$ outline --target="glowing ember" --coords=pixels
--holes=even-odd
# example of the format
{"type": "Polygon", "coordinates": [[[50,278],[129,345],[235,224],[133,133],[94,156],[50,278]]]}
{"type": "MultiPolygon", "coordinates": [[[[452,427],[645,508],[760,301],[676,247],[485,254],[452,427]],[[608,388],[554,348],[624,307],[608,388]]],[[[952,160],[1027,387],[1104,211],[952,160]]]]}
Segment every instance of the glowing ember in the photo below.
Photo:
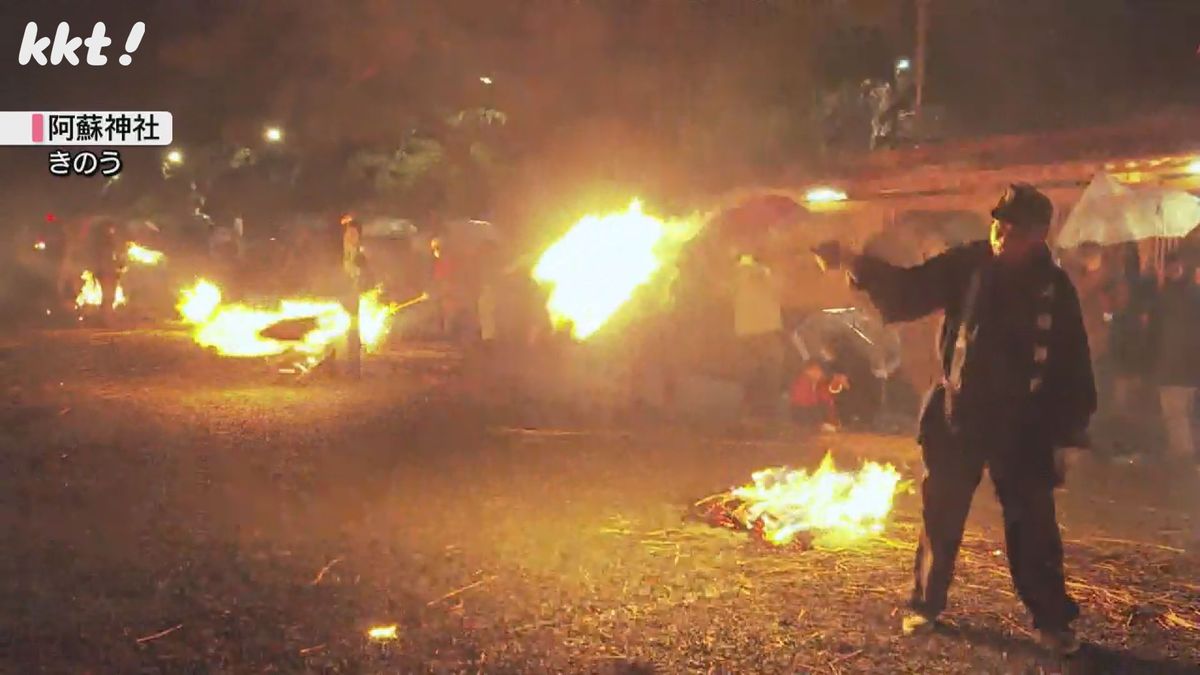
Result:
{"type": "MultiPolygon", "coordinates": [[[[84,282],[74,302],[77,308],[90,307],[99,307],[103,301],[102,286],[90,270],[84,270],[79,278],[84,282]]],[[[127,303],[122,288],[118,283],[113,296],[112,308],[117,308],[127,303]]]]}
{"type": "MultiPolygon", "coordinates": [[[[220,288],[210,282],[201,280],[193,287],[182,292],[177,308],[184,320],[194,325],[193,339],[199,345],[213,348],[221,355],[233,357],[258,357],[279,355],[292,351],[313,356],[325,353],[332,343],[346,335],[351,325],[351,316],[338,301],[325,299],[288,299],[280,301],[278,308],[268,309],[238,303],[222,305],[220,288]],[[269,328],[288,321],[295,321],[305,329],[296,339],[279,339],[262,334],[269,328]]],[[[360,295],[359,320],[362,345],[368,352],[378,348],[387,333],[391,317],[401,308],[398,304],[381,304],[379,288],[360,295]]]]}
{"type": "Polygon", "coordinates": [[[759,526],[766,541],[778,545],[788,544],[799,532],[829,533],[856,538],[881,532],[892,507],[894,495],[902,488],[901,477],[892,465],[868,462],[857,472],[837,471],[831,454],[826,454],[816,472],[810,474],[804,469],[796,470],[780,467],[761,470],[753,474],[753,483],[732,490],[731,495],[742,503],[736,516],[748,528],[759,526]]]}
{"type": "Polygon", "coordinates": [[[156,265],[163,260],[165,256],[162,252],[146,248],[134,242],[129,242],[126,253],[129,260],[146,265],[156,265]]]}
{"type": "Polygon", "coordinates": [[[367,632],[368,636],[371,640],[383,642],[386,641],[393,641],[398,639],[398,625],[392,623],[391,625],[371,627],[367,632]]]}
{"type": "Polygon", "coordinates": [[[679,246],[695,233],[697,223],[693,221],[665,221],[643,213],[640,201],[634,200],[626,211],[602,216],[585,216],[543,253],[533,271],[533,279],[552,288],[546,308],[556,325],[569,326],[574,337],[583,340],[595,333],[623,306],[630,300],[636,290],[649,282],[671,261],[679,246]]]}

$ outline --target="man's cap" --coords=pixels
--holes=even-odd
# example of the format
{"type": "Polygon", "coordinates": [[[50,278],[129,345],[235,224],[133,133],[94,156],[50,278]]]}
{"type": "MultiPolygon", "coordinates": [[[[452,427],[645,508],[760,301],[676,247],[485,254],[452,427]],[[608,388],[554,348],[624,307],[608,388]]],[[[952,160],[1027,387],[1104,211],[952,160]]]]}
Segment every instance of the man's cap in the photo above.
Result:
{"type": "Polygon", "coordinates": [[[1015,183],[1010,186],[991,213],[993,218],[1020,228],[1042,229],[1050,227],[1053,213],[1053,205],[1049,198],[1029,183],[1015,183]]]}

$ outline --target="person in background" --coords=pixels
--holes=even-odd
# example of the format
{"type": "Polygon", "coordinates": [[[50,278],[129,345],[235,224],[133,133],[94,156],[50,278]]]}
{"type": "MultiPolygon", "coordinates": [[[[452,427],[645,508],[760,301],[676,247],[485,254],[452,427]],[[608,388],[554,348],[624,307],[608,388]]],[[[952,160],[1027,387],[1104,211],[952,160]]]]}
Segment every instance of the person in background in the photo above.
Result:
{"type": "Polygon", "coordinates": [[[828,375],[824,365],[818,359],[809,359],[804,365],[790,387],[789,401],[792,421],[801,427],[807,429],[819,428],[826,432],[834,432],[840,429],[840,420],[837,410],[836,397],[850,387],[846,376],[838,374],[828,375]]]}
{"type": "Polygon", "coordinates": [[[74,302],[79,289],[81,267],[88,254],[87,236],[89,225],[87,220],[77,225],[64,220],[59,221],[63,237],[63,243],[58,261],[58,268],[56,284],[57,298],[62,308],[66,309],[74,306],[74,302]]]}
{"type": "Polygon", "coordinates": [[[734,328],[739,354],[738,362],[744,388],[744,399],[750,412],[772,417],[783,389],[781,378],[784,356],[784,343],[779,281],[770,268],[757,260],[753,255],[745,254],[738,257],[734,280],[734,328]]]}
{"type": "Polygon", "coordinates": [[[1139,256],[1136,247],[1128,246],[1123,272],[1115,283],[1112,295],[1113,308],[1107,345],[1109,357],[1107,363],[1110,379],[1109,413],[1106,420],[1111,428],[1106,435],[1113,439],[1112,458],[1130,462],[1143,451],[1147,434],[1145,421],[1140,400],[1147,373],[1149,347],[1146,334],[1149,321],[1149,310],[1155,294],[1156,276],[1150,261],[1139,256]]]}
{"type": "Polygon", "coordinates": [[[1190,467],[1197,459],[1192,426],[1196,392],[1200,384],[1200,288],[1196,287],[1196,272],[1189,274],[1182,259],[1174,252],[1165,258],[1163,285],[1151,306],[1148,338],[1151,376],[1158,388],[1162,416],[1167,438],[1167,460],[1190,467]]]}
{"type": "Polygon", "coordinates": [[[342,215],[339,221],[342,231],[342,268],[343,276],[341,297],[342,303],[350,317],[350,326],[346,338],[346,347],[349,373],[351,377],[359,377],[361,373],[361,356],[362,348],[359,322],[361,294],[370,287],[371,281],[365,255],[362,246],[362,224],[351,214],[347,213],[342,215]]]}
{"type": "Polygon", "coordinates": [[[360,282],[361,278],[360,257],[364,260],[362,244],[362,224],[351,214],[347,213],[342,215],[339,221],[342,230],[341,245],[342,255],[341,260],[343,273],[355,295],[365,290],[360,282]]]}
{"type": "Polygon", "coordinates": [[[429,248],[432,259],[432,296],[438,312],[438,332],[442,338],[453,338],[459,310],[457,299],[457,271],[453,262],[447,254],[442,239],[434,236],[430,241],[429,248]]]}
{"type": "Polygon", "coordinates": [[[106,324],[111,320],[116,298],[116,292],[127,265],[125,243],[119,232],[119,228],[115,220],[105,218],[92,222],[88,236],[90,252],[91,268],[101,289],[100,319],[106,324]]]}
{"type": "Polygon", "coordinates": [[[1108,322],[1115,308],[1114,281],[1104,262],[1103,249],[1095,242],[1085,242],[1077,252],[1077,264],[1074,269],[1073,280],[1078,290],[1083,318],[1088,337],[1091,354],[1095,363],[1103,361],[1108,355],[1108,338],[1109,326],[1108,322]]]}
{"type": "MultiPolygon", "coordinates": [[[[1070,276],[1078,291],[1083,319],[1097,380],[1099,409],[1097,417],[1119,428],[1114,435],[1119,437],[1129,424],[1123,419],[1125,412],[1116,405],[1117,399],[1113,385],[1118,379],[1109,347],[1113,320],[1125,288],[1119,275],[1113,274],[1104,257],[1104,249],[1096,242],[1085,242],[1074,253],[1067,268],[1070,276]]],[[[1132,390],[1127,382],[1120,394],[1127,397],[1132,390]]]]}
{"type": "Polygon", "coordinates": [[[214,223],[209,225],[208,248],[210,260],[216,270],[216,274],[223,287],[223,291],[241,291],[239,280],[239,244],[236,225],[232,223],[228,225],[214,223]]]}

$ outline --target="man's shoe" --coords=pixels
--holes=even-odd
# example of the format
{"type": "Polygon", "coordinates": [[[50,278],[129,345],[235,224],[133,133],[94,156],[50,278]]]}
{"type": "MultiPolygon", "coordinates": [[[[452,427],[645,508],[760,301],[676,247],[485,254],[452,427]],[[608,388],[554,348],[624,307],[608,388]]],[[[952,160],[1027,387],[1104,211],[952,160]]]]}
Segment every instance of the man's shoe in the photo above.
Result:
{"type": "Polygon", "coordinates": [[[1075,654],[1081,649],[1081,643],[1073,630],[1068,628],[1053,630],[1039,630],[1037,634],[1039,644],[1054,654],[1061,656],[1070,656],[1075,654]]]}
{"type": "Polygon", "coordinates": [[[936,620],[919,613],[914,612],[905,615],[902,619],[902,634],[905,636],[915,636],[929,634],[936,628],[936,620]]]}

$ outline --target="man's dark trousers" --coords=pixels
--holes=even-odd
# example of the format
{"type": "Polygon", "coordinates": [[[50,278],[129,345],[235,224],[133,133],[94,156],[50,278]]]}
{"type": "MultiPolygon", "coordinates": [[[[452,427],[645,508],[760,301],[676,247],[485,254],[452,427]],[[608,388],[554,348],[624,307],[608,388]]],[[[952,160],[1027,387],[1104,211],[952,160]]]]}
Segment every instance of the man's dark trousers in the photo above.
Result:
{"type": "Polygon", "coordinates": [[[1046,462],[1033,462],[1033,466],[1016,460],[1026,448],[1001,448],[1002,455],[975,447],[950,434],[944,424],[933,423],[923,431],[921,441],[926,472],[921,488],[924,525],[916,555],[912,608],[931,619],[945,608],[955,562],[974,492],[980,481],[983,469],[987,464],[1003,513],[1007,554],[1011,575],[1018,595],[1031,612],[1036,630],[1056,630],[1065,628],[1079,615],[1079,608],[1066,593],[1063,565],[1062,543],[1055,516],[1053,464],[1049,448],[1045,449],[1046,462]],[[1005,456],[1009,461],[988,461],[989,457],[1005,456]]]}

